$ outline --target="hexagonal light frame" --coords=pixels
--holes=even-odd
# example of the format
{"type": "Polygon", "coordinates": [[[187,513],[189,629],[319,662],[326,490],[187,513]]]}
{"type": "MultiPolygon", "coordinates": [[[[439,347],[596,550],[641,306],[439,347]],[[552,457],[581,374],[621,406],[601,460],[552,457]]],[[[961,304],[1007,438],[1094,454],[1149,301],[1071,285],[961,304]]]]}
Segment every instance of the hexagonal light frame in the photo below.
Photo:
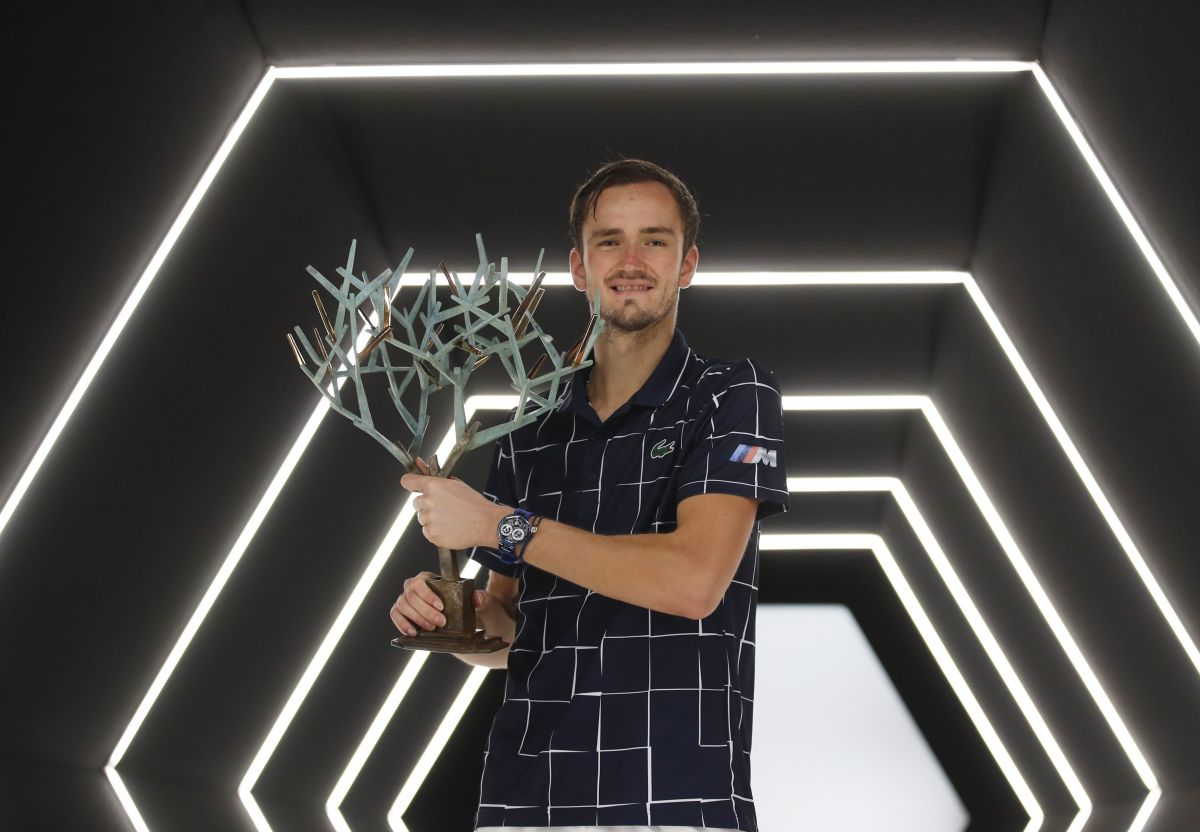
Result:
{"type": "MultiPolygon", "coordinates": [[[[840,550],[868,550],[873,553],[880,568],[968,716],[1030,818],[1021,832],[1036,832],[1044,819],[1044,813],[941,639],[882,537],[873,533],[764,533],[760,535],[760,551],[840,550]]],[[[392,832],[411,832],[402,818],[488,673],[488,668],[474,668],[463,684],[389,810],[386,819],[392,832]]],[[[338,810],[327,803],[327,814],[336,832],[354,832],[338,810]]],[[[409,661],[396,688],[415,679],[423,662],[410,674],[408,668],[420,654],[415,654],[409,661]]],[[[1069,830],[1080,829],[1087,815],[1077,815],[1069,830]]],[[[893,480],[886,477],[845,478],[845,480],[893,480]]],[[[887,486],[847,490],[892,490],[887,486]]],[[[472,560],[472,575],[480,566],[472,560]]],[[[831,490],[818,485],[813,491],[831,490]]],[[[789,478],[789,489],[794,481],[802,478],[789,478]]],[[[827,478],[803,478],[822,481],[827,478]]],[[[382,709],[376,721],[384,714],[382,709]]]]}
{"type": "MultiPolygon", "coordinates": [[[[137,306],[233,148],[276,79],[519,76],[827,74],[1014,72],[1030,71],[1190,331],[1200,344],[1200,323],[1043,70],[1035,61],[956,61],[743,62],[699,63],[428,65],[353,67],[269,67],[146,267],[0,512],[1,534],[137,306]]],[[[1049,426],[1196,671],[1200,674],[1200,651],[1121,522],[972,278],[963,281],[1049,426]]],[[[225,564],[151,687],[105,768],[127,811],[133,805],[115,769],[141,723],[258,526],[249,524],[225,564]]],[[[1148,791],[1131,831],[1142,829],[1161,792],[1156,779],[1103,691],[1097,701],[1148,791]]],[[[1075,645],[1035,578],[1014,562],[1044,615],[1052,611],[1051,626],[1059,640],[1075,645]]],[[[298,440],[270,488],[277,493],[307,442],[298,440]]],[[[258,507],[269,509],[275,494],[267,493],[258,507]]]]}
{"type": "MultiPolygon", "coordinates": [[[[894,408],[921,409],[1017,571],[1135,768],[1154,777],[1127,729],[1007,530],[935,407],[926,395],[908,396],[785,396],[784,408],[825,410],[894,408]]],[[[243,779],[239,794],[260,832],[271,828],[252,796],[253,786],[377,575],[411,516],[402,510],[383,545],[379,548],[296,686],[243,779]]],[[[790,284],[896,283],[905,281],[894,274],[874,276],[825,274],[815,275],[784,275],[780,278],[790,284]]],[[[1142,779],[1148,791],[1141,809],[1129,832],[1141,829],[1161,794],[1157,781],[1142,779]]],[[[137,812],[116,774],[114,762],[106,768],[120,796],[124,792],[127,811],[137,812]]],[[[1085,820],[1091,804],[1080,800],[1077,790],[1071,789],[1080,807],[1073,829],[1085,820]]],[[[924,275],[910,282],[943,283],[958,282],[943,275],[924,275]]],[[[490,407],[493,399],[507,403],[507,397],[475,397],[475,407],[490,407]]],[[[746,285],[746,281],[733,276],[713,282],[723,285],[746,285]]],[[[978,303],[986,303],[971,291],[974,283],[968,274],[960,279],[978,303]]],[[[560,274],[553,281],[548,278],[545,285],[565,285],[569,280],[560,274]]],[[[220,588],[215,581],[206,596],[214,599],[220,588]]],[[[760,274],[756,279],[759,284],[775,282],[760,274]]],[[[126,729],[129,740],[141,721],[126,729]]],[[[438,451],[443,456],[448,449],[449,436],[438,451]]],[[[221,569],[226,578],[233,570],[221,569]]],[[[146,713],[153,702],[148,699],[146,713]]]]}
{"type": "MultiPolygon", "coordinates": [[[[1140,832],[1161,796],[1161,788],[1131,734],[1010,533],[932,400],[926,395],[863,395],[783,396],[783,410],[920,409],[1033,600],[1145,786],[1146,796],[1128,831],[1140,832]]],[[[271,826],[253,799],[252,790],[278,744],[380,571],[393,551],[413,514],[408,499],[310,662],[243,779],[238,792],[260,832],[270,832],[271,826]]],[[[934,562],[943,579],[1009,688],[1076,802],[1078,811],[1069,830],[1081,829],[1091,811],[1091,802],[1059,749],[1015,674],[1002,669],[1009,664],[947,560],[934,562]]],[[[509,397],[474,397],[470,408],[510,408],[509,397]]],[[[453,440],[452,433],[447,434],[438,453],[445,454],[453,440]]]]}
{"type": "MultiPolygon", "coordinates": [[[[847,491],[886,490],[893,496],[941,578],[1078,807],[1067,832],[1081,829],[1092,812],[1092,803],[1058,743],[903,484],[895,477],[788,477],[789,491],[847,491]]],[[[344,769],[326,803],[327,816],[337,832],[351,832],[339,808],[366,761],[425,662],[426,654],[416,653],[408,661],[344,769]]],[[[403,830],[402,816],[483,677],[474,673],[466,681],[400,791],[387,817],[395,832],[403,830]]],[[[898,395],[876,396],[784,396],[784,410],[933,409],[931,423],[942,420],[926,397],[898,395]]],[[[1031,819],[1026,832],[1035,832],[1045,815],[1001,743],[997,749],[987,745],[1031,819]]],[[[971,704],[979,705],[967,686],[962,692],[944,665],[943,670],[986,743],[996,733],[980,710],[978,720],[971,704]]],[[[375,553],[382,563],[393,552],[413,513],[402,511],[375,553]]],[[[516,402],[512,396],[472,398],[468,408],[509,410],[516,402]]],[[[257,772],[243,780],[243,803],[253,803],[250,792],[275,745],[271,745],[257,772]]],[[[939,438],[953,460],[957,445],[948,432],[939,438]]],[[[346,604],[356,611],[368,588],[364,585],[356,604],[354,594],[346,604]]],[[[480,565],[472,560],[464,571],[464,577],[474,577],[480,565]]],[[[441,442],[446,449],[453,443],[452,429],[441,442]]],[[[942,661],[931,641],[925,640],[942,667],[942,661]]],[[[264,816],[258,832],[271,830],[264,816]]],[[[953,673],[962,678],[947,652],[953,673]]],[[[914,623],[925,636],[921,623],[914,617],[914,623]]],[[[893,579],[891,584],[900,592],[899,584],[893,579]]]]}

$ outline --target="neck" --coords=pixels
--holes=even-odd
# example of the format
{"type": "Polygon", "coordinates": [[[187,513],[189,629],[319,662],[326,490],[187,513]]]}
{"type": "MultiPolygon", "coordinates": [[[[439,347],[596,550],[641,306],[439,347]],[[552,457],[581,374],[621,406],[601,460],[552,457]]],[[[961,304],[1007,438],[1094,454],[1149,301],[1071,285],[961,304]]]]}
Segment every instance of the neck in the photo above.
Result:
{"type": "Polygon", "coordinates": [[[675,327],[675,315],[670,315],[653,326],[637,332],[624,332],[608,326],[594,344],[594,361],[589,380],[589,398],[597,412],[615,410],[641,388],[656,368],[671,343],[675,327]]]}

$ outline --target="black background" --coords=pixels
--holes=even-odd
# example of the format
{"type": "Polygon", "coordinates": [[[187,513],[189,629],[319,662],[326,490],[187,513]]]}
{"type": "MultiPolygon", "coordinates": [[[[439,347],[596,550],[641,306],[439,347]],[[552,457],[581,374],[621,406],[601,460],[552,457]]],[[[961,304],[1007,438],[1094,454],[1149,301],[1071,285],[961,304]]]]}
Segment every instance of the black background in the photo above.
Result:
{"type": "MultiPolygon", "coordinates": [[[[316,402],[282,342],[290,325],[311,322],[306,264],[332,269],[357,237],[362,266],[376,272],[415,246],[414,273],[442,258],[471,272],[476,232],[520,271],[545,247],[549,270],[566,270],[566,202],[588,171],[617,154],[652,157],[687,180],[702,206],[701,270],[931,269],[970,270],[1190,633],[1200,635],[1199,499],[1200,350],[1028,72],[1004,75],[278,81],[174,248],[0,538],[0,823],[13,829],[130,829],[101,768],[316,402]]],[[[1200,307],[1200,113],[1195,102],[1200,14],[1191,4],[1082,1],[745,3],[718,13],[687,4],[456,4],[453,10],[374,2],[214,2],[26,7],[10,24],[3,330],[8,348],[1,379],[0,491],[9,494],[266,66],[328,63],[949,58],[1040,60],[1194,311],[1200,307]]],[[[713,355],[755,355],[774,370],[787,394],[896,392],[929,394],[1166,791],[1146,832],[1192,829],[1200,818],[1200,679],[963,286],[912,287],[691,288],[683,294],[680,323],[693,347],[713,355]]],[[[393,460],[342,420],[326,420],[120,765],[150,829],[252,829],[234,791],[241,777],[404,499],[393,460]]],[[[1087,832],[1128,829],[1146,790],[921,414],[839,411],[788,414],[790,475],[892,475],[904,481],[1097,806],[1087,832]]],[[[322,804],[408,656],[392,649],[386,612],[404,577],[430,565],[431,550],[410,530],[402,538],[273,757],[255,792],[275,829],[329,829],[322,804]]],[[[793,558],[773,552],[765,561],[763,601],[841,602],[851,607],[972,816],[972,829],[1021,828],[1020,809],[872,561],[862,553],[793,558]]],[[[1057,830],[1074,812],[1068,793],[893,501],[807,494],[764,532],[867,531],[885,537],[1057,830]]],[[[467,670],[447,657],[433,657],[343,805],[355,829],[385,829],[383,816],[467,670]]],[[[469,829],[482,743],[502,676],[492,675],[409,811],[412,830],[469,829]],[[455,820],[435,821],[440,800],[455,801],[455,820]]],[[[553,288],[538,315],[564,340],[585,316],[579,296],[553,288]]],[[[485,458],[467,460],[461,476],[481,485],[485,458]]]]}

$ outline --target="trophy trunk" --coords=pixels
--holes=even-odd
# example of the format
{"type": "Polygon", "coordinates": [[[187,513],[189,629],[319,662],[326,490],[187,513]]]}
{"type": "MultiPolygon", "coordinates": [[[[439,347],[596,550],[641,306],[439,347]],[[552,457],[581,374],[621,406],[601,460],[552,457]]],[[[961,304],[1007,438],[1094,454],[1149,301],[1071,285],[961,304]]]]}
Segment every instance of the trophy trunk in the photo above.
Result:
{"type": "MultiPolygon", "coordinates": [[[[417,636],[401,636],[392,640],[392,645],[403,648],[455,653],[484,653],[497,651],[510,645],[498,637],[489,636],[481,629],[476,629],[473,596],[475,588],[473,580],[461,578],[455,552],[447,547],[438,547],[440,578],[427,579],[427,584],[441,600],[446,624],[428,632],[418,630],[417,636]]],[[[452,449],[444,466],[439,465],[436,456],[431,459],[428,468],[431,476],[449,477],[452,471],[481,425],[478,421],[471,423],[452,449]]]]}
{"type": "Polygon", "coordinates": [[[446,625],[433,631],[438,634],[470,636],[475,632],[475,616],[472,598],[475,589],[473,579],[448,579],[444,577],[439,579],[427,579],[427,584],[442,601],[446,625]]]}

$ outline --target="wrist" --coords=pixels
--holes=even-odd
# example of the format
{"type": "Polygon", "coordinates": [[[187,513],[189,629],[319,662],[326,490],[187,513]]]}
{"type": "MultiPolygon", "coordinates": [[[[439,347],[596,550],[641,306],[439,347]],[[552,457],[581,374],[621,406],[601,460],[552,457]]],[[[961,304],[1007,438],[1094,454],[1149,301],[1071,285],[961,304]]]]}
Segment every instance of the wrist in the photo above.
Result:
{"type": "Polygon", "coordinates": [[[500,540],[498,530],[501,520],[513,512],[513,508],[501,505],[496,505],[489,515],[489,525],[488,532],[483,545],[489,548],[498,549],[500,546],[500,540]]]}

